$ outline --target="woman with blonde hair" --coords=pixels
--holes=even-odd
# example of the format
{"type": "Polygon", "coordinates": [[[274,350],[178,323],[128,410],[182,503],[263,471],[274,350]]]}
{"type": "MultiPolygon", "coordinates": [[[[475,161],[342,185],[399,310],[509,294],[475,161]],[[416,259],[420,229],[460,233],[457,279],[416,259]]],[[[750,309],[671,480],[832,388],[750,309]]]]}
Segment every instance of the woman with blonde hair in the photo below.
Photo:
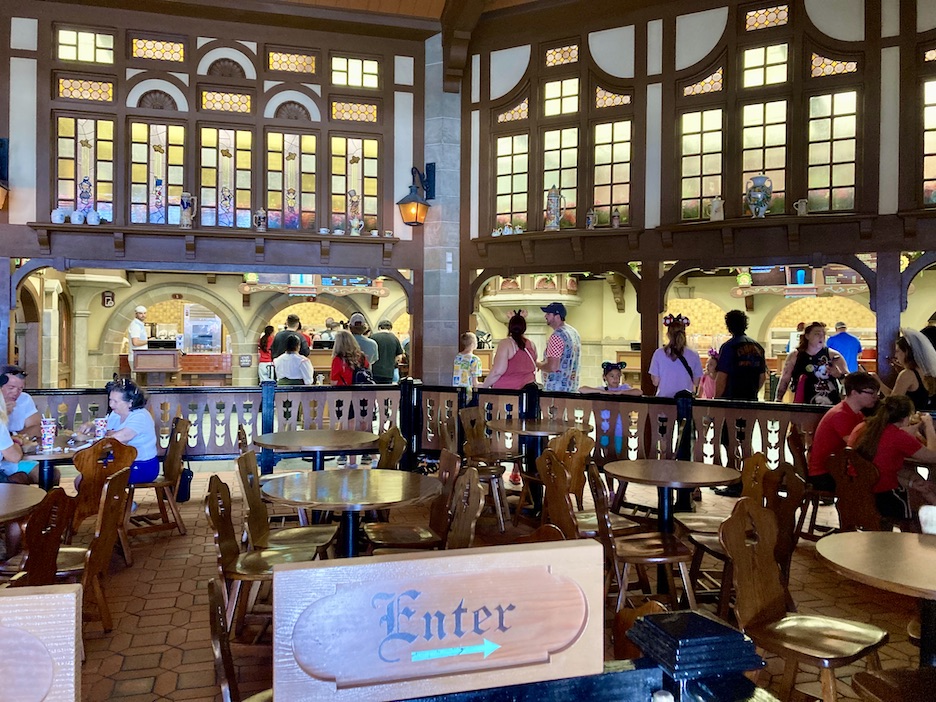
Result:
{"type": "Polygon", "coordinates": [[[895,360],[902,368],[896,379],[893,390],[881,382],[880,389],[885,396],[895,394],[909,397],[917,410],[927,410],[936,408],[936,355],[936,350],[923,334],[913,329],[903,328],[895,344],[895,360]]]}
{"type": "Polygon", "coordinates": [[[675,317],[671,314],[664,317],[663,322],[667,329],[667,343],[655,351],[652,357],[649,371],[652,382],[657,388],[656,397],[675,397],[679,395],[692,395],[703,375],[703,370],[699,354],[687,346],[686,329],[689,325],[689,319],[680,314],[675,317]]]}

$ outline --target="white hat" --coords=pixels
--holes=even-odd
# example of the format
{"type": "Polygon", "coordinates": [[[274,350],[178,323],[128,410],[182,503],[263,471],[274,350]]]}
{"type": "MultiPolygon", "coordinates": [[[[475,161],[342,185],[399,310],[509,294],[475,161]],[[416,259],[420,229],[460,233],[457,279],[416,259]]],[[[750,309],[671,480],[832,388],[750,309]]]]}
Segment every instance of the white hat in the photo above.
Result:
{"type": "Polygon", "coordinates": [[[135,308],[135,313],[146,313],[148,309],[144,306],[140,305],[135,308]]]}

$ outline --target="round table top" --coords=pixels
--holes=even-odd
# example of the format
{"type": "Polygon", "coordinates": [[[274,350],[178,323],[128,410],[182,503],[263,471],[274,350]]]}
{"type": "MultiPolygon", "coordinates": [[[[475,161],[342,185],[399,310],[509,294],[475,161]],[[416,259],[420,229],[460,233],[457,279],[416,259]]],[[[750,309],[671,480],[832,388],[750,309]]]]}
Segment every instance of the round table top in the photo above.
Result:
{"type": "Polygon", "coordinates": [[[379,436],[371,432],[348,430],[293,430],[268,433],[257,436],[252,440],[254,444],[263,448],[285,451],[314,451],[376,449],[379,436]]]}
{"type": "Polygon", "coordinates": [[[359,511],[407,506],[424,503],[433,499],[441,493],[441,482],[436,478],[399,470],[369,469],[340,469],[338,470],[311,471],[272,477],[263,484],[262,491],[273,502],[324,510],[345,511],[359,511]]]}
{"type": "Polygon", "coordinates": [[[824,537],[817,542],[817,553],[835,572],[859,582],[891,592],[932,600],[936,599],[936,535],[895,532],[874,532],[869,531],[832,534],[824,537]]]}
{"type": "Polygon", "coordinates": [[[569,429],[579,429],[586,433],[592,431],[594,427],[587,424],[570,421],[544,418],[540,419],[526,419],[514,418],[512,419],[494,419],[487,421],[487,425],[491,430],[513,433],[526,436],[545,437],[562,434],[569,429]]]}
{"type": "Polygon", "coordinates": [[[638,459],[631,461],[613,461],[602,466],[605,472],[624,481],[653,486],[677,488],[692,488],[731,484],[740,481],[742,475],[736,470],[721,466],[697,462],[665,459],[638,459]]]}
{"type": "Polygon", "coordinates": [[[4,483],[0,485],[0,523],[14,520],[26,515],[44,499],[47,493],[36,486],[4,483]]]}

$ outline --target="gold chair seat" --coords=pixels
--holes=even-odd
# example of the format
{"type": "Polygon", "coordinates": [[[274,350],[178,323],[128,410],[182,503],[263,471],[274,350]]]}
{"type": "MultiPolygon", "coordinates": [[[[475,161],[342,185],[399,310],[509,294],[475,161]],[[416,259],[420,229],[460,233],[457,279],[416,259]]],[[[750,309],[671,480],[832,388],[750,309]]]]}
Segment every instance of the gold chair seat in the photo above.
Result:
{"type": "Polygon", "coordinates": [[[690,542],[714,557],[724,561],[728,558],[726,553],[718,537],[718,534],[700,533],[692,533],[687,537],[690,542]]]}
{"type": "Polygon", "coordinates": [[[364,532],[368,540],[377,548],[388,548],[429,549],[442,547],[442,538],[427,526],[380,522],[364,524],[364,532]]]}
{"type": "Polygon", "coordinates": [[[307,546],[297,547],[288,548],[256,550],[240,554],[233,563],[224,566],[224,574],[226,578],[245,581],[266,580],[272,578],[272,570],[275,565],[305,562],[311,561],[314,554],[307,546]]]}
{"type": "Polygon", "coordinates": [[[676,515],[675,521],[685,529],[691,533],[718,534],[719,528],[725,519],[714,515],[702,514],[698,515],[692,514],[676,515]]]}
{"type": "MultiPolygon", "coordinates": [[[[506,452],[493,452],[480,454],[476,455],[466,456],[465,461],[470,465],[478,467],[476,464],[488,465],[493,467],[493,464],[497,464],[501,462],[511,462],[523,460],[523,455],[504,451],[506,452]]],[[[500,471],[503,472],[503,467],[500,471]]]]}
{"type": "MultiPolygon", "coordinates": [[[[578,528],[579,535],[583,538],[594,538],[598,536],[598,520],[596,510],[584,510],[574,512],[578,528]]],[[[620,515],[610,513],[612,536],[623,536],[639,532],[644,528],[640,524],[620,515]]]]}
{"type": "Polygon", "coordinates": [[[649,565],[665,563],[688,562],[692,560],[693,551],[675,535],[658,532],[619,537],[614,539],[615,554],[623,561],[637,565],[649,565]]]}
{"type": "Polygon", "coordinates": [[[265,549],[300,548],[306,548],[314,551],[325,547],[332,542],[338,531],[338,525],[310,525],[271,530],[265,539],[254,544],[256,548],[265,549]]]}
{"type": "Polygon", "coordinates": [[[272,702],[273,698],[273,693],[272,688],[253,695],[249,697],[242,700],[242,702],[272,702]]]}
{"type": "MultiPolygon", "coordinates": [[[[56,575],[62,577],[84,571],[88,549],[83,547],[60,546],[56,561],[56,575]]],[[[20,571],[22,562],[22,553],[12,557],[0,566],[0,575],[9,577],[20,571]]]]}
{"type": "Polygon", "coordinates": [[[764,626],[748,625],[744,631],[754,639],[756,644],[768,651],[788,658],[791,652],[802,661],[820,667],[837,667],[848,664],[866,656],[869,652],[888,642],[888,633],[881,628],[868,624],[824,616],[791,614],[764,626]]]}

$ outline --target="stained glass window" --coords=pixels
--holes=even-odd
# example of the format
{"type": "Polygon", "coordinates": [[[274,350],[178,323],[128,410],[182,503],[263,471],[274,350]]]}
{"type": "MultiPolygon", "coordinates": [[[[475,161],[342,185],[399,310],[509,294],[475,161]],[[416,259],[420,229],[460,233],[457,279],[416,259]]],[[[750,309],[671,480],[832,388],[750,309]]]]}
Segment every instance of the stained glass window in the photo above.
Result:
{"type": "Polygon", "coordinates": [[[330,227],[348,231],[355,229],[365,232],[377,228],[378,202],[378,176],[379,168],[377,139],[332,136],[331,144],[330,227]]]}
{"type": "Polygon", "coordinates": [[[625,120],[594,125],[594,184],[593,201],[597,226],[610,226],[612,212],[617,209],[622,223],[629,221],[630,183],[631,178],[632,136],[631,122],[625,120]]]}
{"type": "Polygon", "coordinates": [[[924,57],[924,62],[931,62],[936,61],[936,49],[932,49],[925,52],[924,57]]]}
{"type": "Polygon", "coordinates": [[[769,213],[783,212],[785,208],[785,187],[787,128],[787,100],[745,105],[742,110],[742,194],[745,190],[747,182],[755,175],[766,174],[772,182],[773,194],[769,213]]]}
{"type": "Polygon", "coordinates": [[[520,225],[527,229],[529,176],[529,137],[525,134],[498,137],[496,141],[496,164],[495,205],[497,226],[502,226],[509,223],[513,226],[520,225]]]}
{"type": "Polygon", "coordinates": [[[183,42],[168,41],[145,38],[133,38],[131,42],[131,55],[136,58],[175,62],[184,62],[184,46],[183,42]]]}
{"type": "Polygon", "coordinates": [[[278,51],[270,51],[268,54],[268,66],[270,71],[282,71],[296,73],[314,74],[316,71],[316,61],[314,55],[298,53],[290,53],[278,51]]]}
{"type": "Polygon", "coordinates": [[[746,31],[754,31],[771,27],[781,26],[787,24],[789,17],[789,10],[788,5],[779,5],[746,12],[746,20],[745,27],[746,31]]]}
{"type": "Polygon", "coordinates": [[[748,88],[783,83],[787,81],[788,46],[786,43],[749,49],[743,51],[743,87],[748,88]]]}
{"type": "Polygon", "coordinates": [[[114,38],[112,34],[66,29],[58,29],[58,59],[66,61],[76,61],[92,63],[109,64],[114,64],[114,38]]]}
{"type": "Polygon", "coordinates": [[[630,95],[614,93],[597,86],[596,93],[595,108],[601,108],[612,107],[624,105],[632,103],[630,95]]]}
{"type": "Polygon", "coordinates": [[[576,113],[578,110],[579,78],[570,78],[565,80],[547,82],[544,87],[544,116],[551,116],[576,113]]]}
{"type": "Polygon", "coordinates": [[[332,104],[331,116],[333,120],[338,120],[373,123],[377,123],[377,105],[368,103],[354,103],[335,101],[332,104]]]}
{"type": "Polygon", "coordinates": [[[184,172],[185,127],[180,125],[152,124],[140,122],[131,122],[131,173],[130,222],[141,224],[180,224],[180,197],[183,190],[184,172]]]}
{"type": "Polygon", "coordinates": [[[113,82],[76,78],[58,78],[58,96],[65,99],[82,100],[104,102],[113,102],[114,86],[113,82]]]}
{"type": "Polygon", "coordinates": [[[543,215],[545,223],[545,212],[546,196],[553,185],[557,186],[565,200],[565,210],[559,226],[576,227],[578,165],[578,145],[579,129],[574,127],[545,131],[543,137],[543,161],[544,165],[543,184],[543,215]]]}
{"type": "Polygon", "coordinates": [[[204,90],[202,93],[202,109],[216,111],[242,113],[251,113],[251,97],[249,94],[204,90]]]}
{"type": "Polygon", "coordinates": [[[681,176],[681,220],[698,220],[707,218],[713,197],[722,195],[723,139],[723,110],[719,109],[689,112],[681,116],[681,156],[680,160],[681,176]]]}
{"type": "Polygon", "coordinates": [[[546,51],[545,60],[545,65],[549,67],[575,63],[578,61],[578,45],[573,44],[566,46],[550,49],[546,51]]]}
{"type": "Polygon", "coordinates": [[[272,229],[295,229],[314,230],[316,226],[316,154],[317,136],[310,134],[299,134],[274,131],[267,134],[267,202],[268,226],[272,229]]]}
{"type": "Polygon", "coordinates": [[[850,91],[840,93],[816,96],[809,98],[808,207],[811,212],[851,210],[855,208],[857,141],[857,92],[850,91]]]}
{"type": "Polygon", "coordinates": [[[514,107],[498,115],[497,120],[498,123],[504,123],[528,119],[529,109],[529,99],[525,98],[524,100],[514,107]]]}
{"type": "Polygon", "coordinates": [[[252,131],[228,128],[202,127],[200,133],[200,194],[199,205],[201,226],[249,228],[252,224],[251,195],[251,167],[252,131]]]}
{"type": "Polygon", "coordinates": [[[923,182],[924,204],[928,206],[936,206],[936,80],[931,80],[924,83],[923,98],[924,105],[923,122],[923,182]]]}
{"type": "Polygon", "coordinates": [[[332,81],[334,85],[375,89],[379,87],[379,66],[378,61],[336,56],[332,58],[332,81]]]}
{"type": "Polygon", "coordinates": [[[719,67],[716,71],[700,81],[688,86],[683,89],[683,94],[685,97],[722,91],[723,87],[723,68],[719,67]]]}
{"type": "Polygon", "coordinates": [[[104,221],[112,222],[114,198],[114,121],[107,119],[99,119],[64,116],[57,116],[56,121],[56,206],[87,212],[96,209],[104,221]]]}
{"type": "Polygon", "coordinates": [[[853,73],[857,72],[857,63],[853,61],[841,61],[824,57],[817,54],[813,53],[811,57],[811,77],[822,77],[847,73],[853,73]]]}

